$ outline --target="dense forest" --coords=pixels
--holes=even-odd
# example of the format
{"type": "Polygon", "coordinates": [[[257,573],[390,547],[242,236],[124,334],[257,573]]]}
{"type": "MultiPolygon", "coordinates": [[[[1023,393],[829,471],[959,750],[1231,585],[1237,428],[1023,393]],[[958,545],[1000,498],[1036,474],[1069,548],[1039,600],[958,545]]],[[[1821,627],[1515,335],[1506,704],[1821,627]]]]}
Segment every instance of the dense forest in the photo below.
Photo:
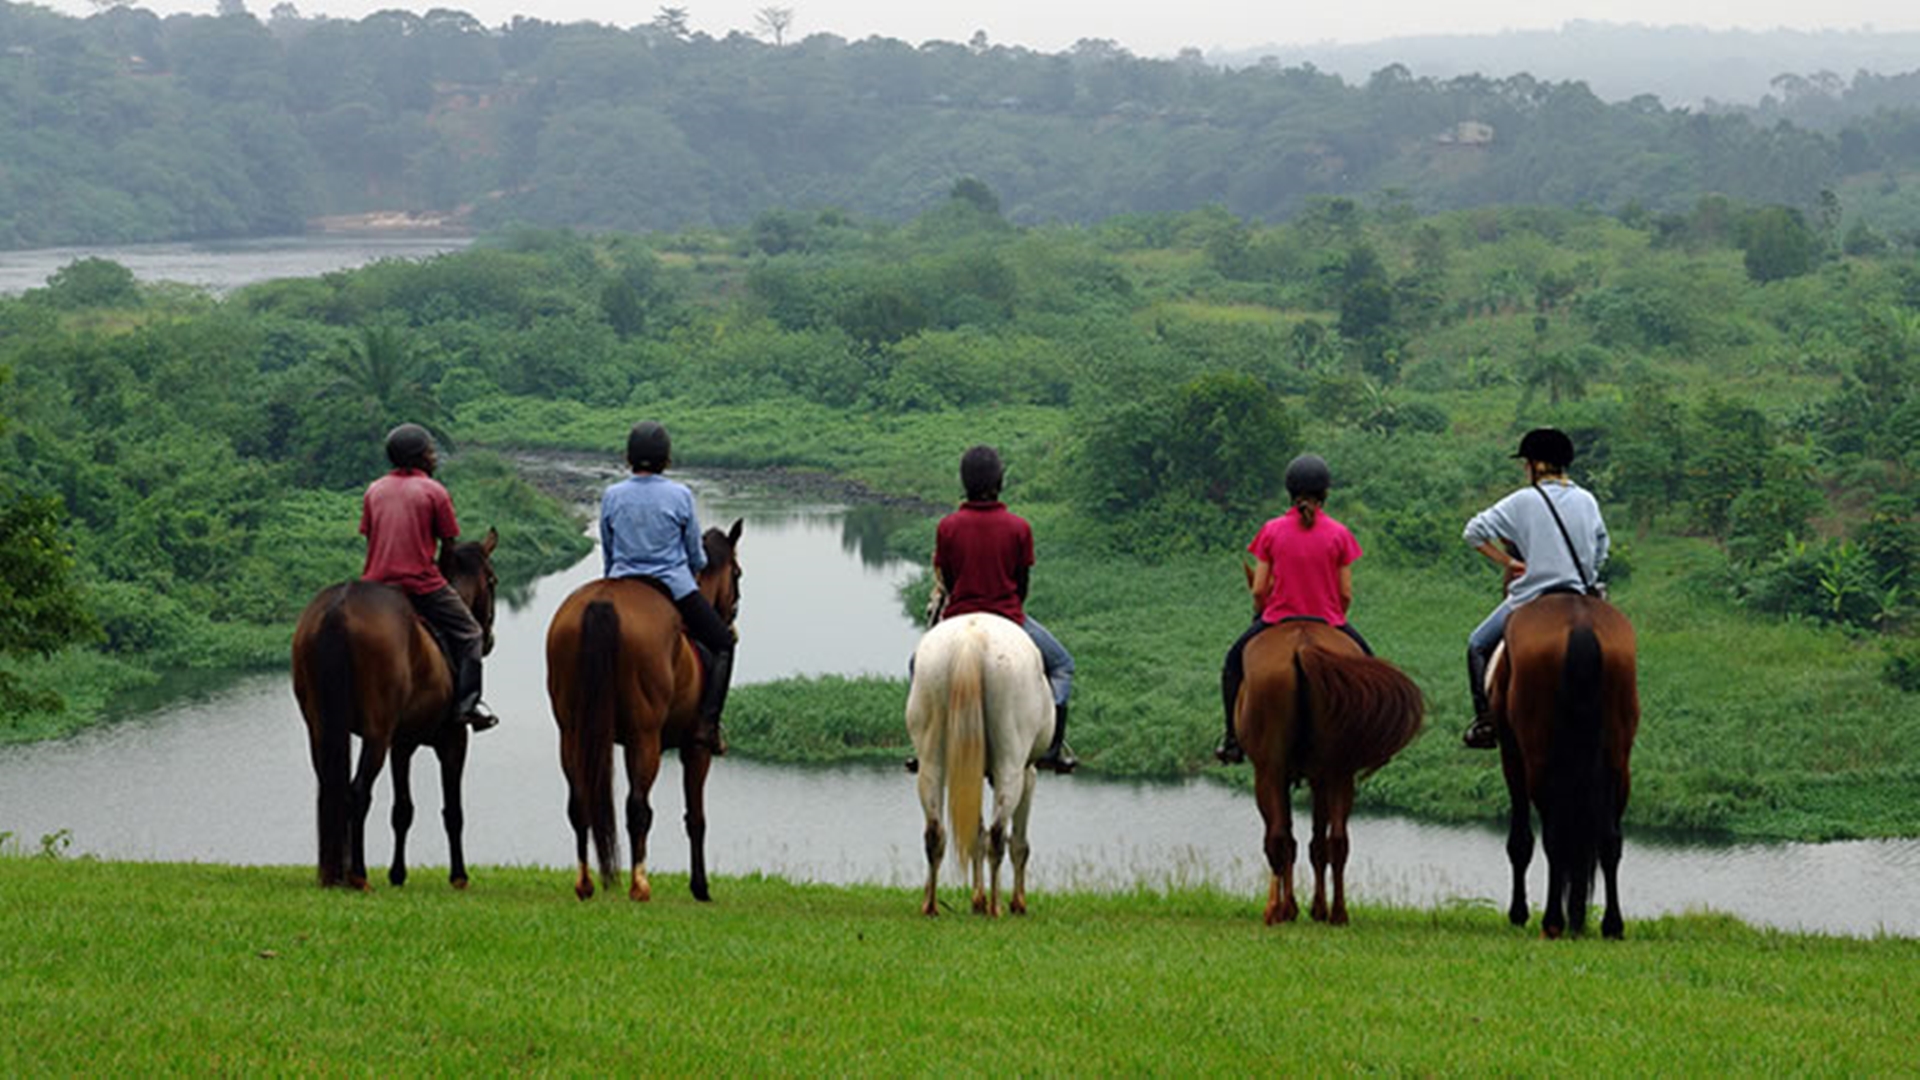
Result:
{"type": "MultiPolygon", "coordinates": [[[[1237,553],[1275,505],[1280,467],[1308,447],[1334,463],[1334,511],[1363,541],[1355,622],[1427,690],[1435,731],[1364,789],[1374,804],[1465,817],[1498,803],[1499,773],[1451,744],[1465,711],[1459,653],[1497,585],[1459,538],[1462,521],[1517,482],[1507,455],[1518,430],[1551,421],[1575,434],[1578,477],[1600,496],[1619,540],[1608,576],[1640,632],[1647,727],[1636,770],[1635,820],[1776,836],[1882,835],[1920,830],[1910,791],[1920,772],[1920,651],[1912,636],[1920,569],[1920,263],[1791,210],[1708,197],[1671,214],[1504,208],[1421,215],[1404,201],[1317,200],[1286,224],[1258,225],[1216,208],[1032,228],[1012,223],[992,186],[970,177],[904,225],[812,210],[766,211],[745,227],[637,236],[512,228],[458,255],[258,285],[223,298],[139,284],[113,262],[86,259],[0,309],[0,368],[9,368],[0,459],[40,568],[0,567],[49,620],[1,643],[18,696],[68,690],[67,712],[11,708],[0,738],[34,738],[97,715],[100,697],[165,667],[281,663],[286,622],[315,585],[355,569],[354,493],[378,468],[378,432],[402,417],[432,422],[457,446],[447,474],[465,514],[501,525],[504,558],[520,575],[576,557],[578,528],[486,449],[545,447],[604,453],[643,412],[669,421],[685,464],[818,470],[937,504],[954,500],[953,461],[972,442],[998,443],[1010,464],[1009,500],[1035,523],[1040,548],[1032,604],[1080,660],[1074,742],[1092,771],[1167,776],[1201,769],[1217,732],[1218,657],[1247,618],[1237,553]]],[[[792,759],[897,755],[903,742],[898,681],[821,679],[742,689],[733,719],[742,752],[792,759]]],[[[897,551],[921,560],[931,540],[931,517],[893,535],[897,551]]]]}
{"type": "Polygon", "coordinates": [[[1056,55],[994,44],[813,36],[785,43],[688,33],[684,9],[667,8],[633,29],[522,18],[493,29],[456,10],[383,11],[358,21],[303,17],[288,3],[260,19],[231,3],[232,14],[165,17],[120,4],[79,20],[31,4],[0,4],[0,247],[295,233],[316,215],[412,210],[485,227],[515,222],[625,230],[743,225],[767,209],[828,209],[899,222],[935,206],[955,175],[976,175],[994,188],[1013,222],[1094,222],[1116,214],[1176,212],[1211,203],[1247,220],[1284,221],[1321,196],[1403,191],[1419,212],[1509,203],[1675,213],[1710,193],[1815,212],[1825,191],[1838,196],[1840,211],[1900,243],[1919,233],[1920,76],[1862,76],[1843,86],[1795,75],[1769,111],[1749,115],[1670,108],[1645,93],[1611,105],[1580,84],[1517,75],[1422,78],[1393,63],[1354,83],[1307,66],[1214,67],[1197,54],[1150,60],[1098,39],[1056,55]]]}

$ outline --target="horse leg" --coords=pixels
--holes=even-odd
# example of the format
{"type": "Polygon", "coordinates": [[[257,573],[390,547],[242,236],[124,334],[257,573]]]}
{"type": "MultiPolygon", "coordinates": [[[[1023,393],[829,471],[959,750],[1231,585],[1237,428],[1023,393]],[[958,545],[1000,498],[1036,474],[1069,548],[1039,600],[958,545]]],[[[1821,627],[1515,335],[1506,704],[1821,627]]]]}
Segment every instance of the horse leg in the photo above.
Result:
{"type": "Polygon", "coordinates": [[[1624,778],[1614,785],[1614,801],[1601,842],[1599,854],[1606,892],[1605,909],[1602,922],[1603,938],[1617,940],[1624,936],[1624,925],[1619,905],[1617,887],[1617,872],[1622,850],[1622,837],[1619,819],[1625,805],[1628,783],[1624,778]]]}
{"type": "Polygon", "coordinates": [[[944,782],[939,765],[923,754],[918,779],[918,789],[923,808],[925,822],[923,841],[928,863],[928,873],[922,905],[922,914],[930,917],[938,915],[936,894],[939,865],[945,854],[945,837],[940,823],[941,803],[944,782]]]}
{"type": "Polygon", "coordinates": [[[369,734],[363,736],[360,756],[355,770],[349,819],[349,856],[348,887],[366,891],[370,890],[365,861],[365,824],[371,807],[373,786],[385,763],[388,751],[388,743],[385,737],[369,734]]]}
{"type": "Polygon", "coordinates": [[[1297,919],[1298,909],[1294,894],[1292,868],[1297,849],[1291,831],[1291,809],[1285,784],[1272,779],[1264,765],[1256,769],[1256,799],[1265,822],[1264,849],[1271,873],[1268,902],[1263,916],[1266,926],[1297,919]]]}
{"type": "Polygon", "coordinates": [[[1013,812],[1011,846],[1013,873],[1013,889],[1009,904],[1009,912],[1015,915],[1025,915],[1027,911],[1025,895],[1025,875],[1031,848],[1028,839],[1028,825],[1038,771],[1029,764],[1021,772],[1021,794],[1013,812]]]}
{"type": "Polygon", "coordinates": [[[464,858],[463,837],[464,820],[462,780],[469,743],[469,728],[464,724],[452,724],[436,745],[436,752],[440,766],[443,801],[442,817],[447,838],[450,862],[449,881],[455,889],[465,889],[469,882],[464,858]]]}
{"type": "Polygon", "coordinates": [[[1508,915],[1510,923],[1515,926],[1525,926],[1529,916],[1527,897],[1526,875],[1534,852],[1534,836],[1531,823],[1531,811],[1522,760],[1517,749],[1509,750],[1503,743],[1502,766],[1510,798],[1509,831],[1506,848],[1512,871],[1512,891],[1508,915]]]}
{"type": "MultiPolygon", "coordinates": [[[[567,778],[568,788],[567,814],[576,836],[577,872],[575,886],[576,896],[584,902],[594,896],[595,888],[589,858],[589,821],[580,782],[569,769],[567,778]]],[[[573,738],[570,732],[562,738],[573,738]]]]}
{"type": "Polygon", "coordinates": [[[396,746],[392,753],[392,773],[394,792],[394,803],[391,814],[391,823],[394,834],[394,849],[388,875],[390,884],[397,887],[405,885],[408,876],[405,853],[407,837],[415,816],[415,810],[411,789],[411,760],[416,746],[396,746]]]}
{"type": "Polygon", "coordinates": [[[1333,897],[1329,920],[1331,925],[1346,925],[1349,920],[1344,898],[1344,872],[1350,849],[1348,826],[1354,799],[1354,785],[1352,777],[1348,776],[1334,782],[1329,801],[1328,836],[1326,842],[1326,856],[1331,868],[1333,883],[1333,897]]]}
{"type": "Polygon", "coordinates": [[[1565,929],[1564,899],[1567,891],[1566,868],[1561,859],[1556,858],[1554,827],[1551,821],[1543,817],[1542,828],[1544,843],[1547,849],[1548,871],[1547,895],[1542,919],[1542,936],[1547,939],[1557,939],[1563,936],[1565,929]]]}
{"type": "Polygon", "coordinates": [[[689,845],[691,893],[697,901],[706,902],[711,901],[704,852],[707,824],[704,805],[704,785],[710,768],[712,755],[706,747],[695,745],[681,751],[685,810],[685,824],[689,845]]]}
{"type": "Polygon", "coordinates": [[[626,763],[630,785],[626,806],[632,866],[629,896],[631,900],[643,902],[651,899],[651,888],[646,869],[647,845],[653,814],[650,802],[650,792],[659,768],[661,756],[659,731],[655,729],[640,734],[627,748],[626,763]]]}
{"type": "Polygon", "coordinates": [[[1329,912],[1326,891],[1326,876],[1328,857],[1327,841],[1331,796],[1326,784],[1317,780],[1310,783],[1312,798],[1312,832],[1309,844],[1309,858],[1314,876],[1314,889],[1309,918],[1317,922],[1327,922],[1329,912]]]}
{"type": "Polygon", "coordinates": [[[996,815],[996,819],[989,832],[988,843],[988,857],[990,864],[991,888],[986,914],[990,917],[997,918],[1000,913],[1000,884],[1002,867],[1006,852],[1007,840],[1007,823],[996,815]]]}

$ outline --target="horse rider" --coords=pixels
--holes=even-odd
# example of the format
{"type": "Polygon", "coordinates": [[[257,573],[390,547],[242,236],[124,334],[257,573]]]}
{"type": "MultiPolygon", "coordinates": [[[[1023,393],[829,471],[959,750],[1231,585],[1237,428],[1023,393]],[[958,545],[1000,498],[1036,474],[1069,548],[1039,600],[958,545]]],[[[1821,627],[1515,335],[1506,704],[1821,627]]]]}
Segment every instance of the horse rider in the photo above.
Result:
{"type": "Polygon", "coordinates": [[[1467,664],[1475,718],[1462,737],[1469,748],[1486,749],[1498,746],[1485,688],[1486,669],[1513,609],[1548,591],[1593,591],[1596,573],[1607,558],[1610,538],[1594,496],[1568,479],[1566,470],[1576,455],[1571,438],[1555,428],[1537,428],[1526,433],[1512,457],[1523,461],[1528,483],[1469,520],[1463,533],[1466,542],[1505,571],[1505,597],[1468,637],[1467,664]]]}
{"type": "MultiPolygon", "coordinates": [[[[1074,669],[1072,656],[1046,628],[1024,611],[1035,551],[1029,522],[1010,512],[1000,498],[1005,473],[998,453],[990,446],[978,445],[966,450],[960,461],[960,476],[966,500],[938,523],[933,561],[936,591],[946,598],[939,619],[977,612],[997,614],[1022,626],[1040,651],[1054,702],[1054,725],[1049,747],[1036,766],[1058,773],[1071,773],[1079,764],[1064,741],[1074,669]]],[[[908,771],[917,771],[917,759],[908,760],[908,771]]]]}
{"type": "Polygon", "coordinates": [[[444,554],[456,542],[459,531],[450,494],[433,476],[438,462],[436,445],[428,431],[416,423],[403,423],[388,432],[384,448],[393,470],[372,482],[365,491],[359,532],[368,539],[362,579],[393,586],[405,593],[417,612],[447,646],[454,668],[453,715],[479,733],[495,726],[500,720],[480,703],[485,632],[463,600],[444,578],[435,557],[436,540],[444,554]]]}
{"type": "Polygon", "coordinates": [[[708,564],[692,493],[685,485],[662,476],[671,464],[671,438],[666,428],[656,421],[643,421],[631,427],[625,455],[632,475],[608,487],[601,502],[600,527],[604,578],[645,578],[664,590],[680,615],[685,630],[706,662],[707,676],[699,708],[700,724],[693,738],[719,756],[727,752],[720,719],[730,684],[736,641],[734,633],[698,588],[695,577],[708,564]]]}
{"type": "Polygon", "coordinates": [[[1214,756],[1224,764],[1237,764],[1246,760],[1234,728],[1236,702],[1244,677],[1244,648],[1255,635],[1281,621],[1304,619],[1326,623],[1350,636],[1369,657],[1373,653],[1368,644],[1346,619],[1353,599],[1352,565],[1363,552],[1348,528],[1325,512],[1324,505],[1331,486],[1330,468],[1321,456],[1305,453],[1291,460],[1283,477],[1292,504],[1286,512],[1266,522],[1246,549],[1257,559],[1249,587],[1258,609],[1251,625],[1228,650],[1221,676],[1226,736],[1214,756]]]}

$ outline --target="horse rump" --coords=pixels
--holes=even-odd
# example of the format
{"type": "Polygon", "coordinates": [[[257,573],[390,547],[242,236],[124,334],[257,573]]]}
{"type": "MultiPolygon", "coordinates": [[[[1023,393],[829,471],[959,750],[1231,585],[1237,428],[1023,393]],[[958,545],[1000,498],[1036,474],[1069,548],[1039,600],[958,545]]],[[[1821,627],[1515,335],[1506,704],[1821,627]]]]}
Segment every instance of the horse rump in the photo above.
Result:
{"type": "Polygon", "coordinates": [[[962,867],[971,865],[980,839],[984,776],[986,767],[984,644],[969,627],[960,634],[948,670],[948,696],[944,729],[944,760],[948,790],[948,812],[955,856],[962,867]]]}

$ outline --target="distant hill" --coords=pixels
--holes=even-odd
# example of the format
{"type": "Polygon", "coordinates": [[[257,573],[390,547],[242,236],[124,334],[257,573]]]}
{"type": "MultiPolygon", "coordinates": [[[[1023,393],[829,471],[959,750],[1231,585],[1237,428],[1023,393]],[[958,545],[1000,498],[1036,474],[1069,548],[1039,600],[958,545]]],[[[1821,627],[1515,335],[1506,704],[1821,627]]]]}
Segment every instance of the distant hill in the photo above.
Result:
{"type": "Polygon", "coordinates": [[[1802,31],[1782,29],[1761,32],[1575,21],[1553,31],[1514,31],[1494,34],[1399,37],[1359,44],[1275,45],[1210,53],[1209,61],[1235,67],[1255,65],[1268,56],[1282,66],[1311,65],[1361,84],[1373,73],[1398,62],[1418,77],[1444,79],[1475,73],[1495,79],[1524,72],[1544,81],[1582,80],[1602,100],[1621,101],[1652,93],[1669,107],[1715,103],[1755,105],[1768,95],[1782,96],[1771,81],[1783,74],[1811,76],[1824,71],[1848,81],[1860,70],[1881,74],[1905,73],[1920,67],[1920,33],[1859,30],[1802,31]]]}

